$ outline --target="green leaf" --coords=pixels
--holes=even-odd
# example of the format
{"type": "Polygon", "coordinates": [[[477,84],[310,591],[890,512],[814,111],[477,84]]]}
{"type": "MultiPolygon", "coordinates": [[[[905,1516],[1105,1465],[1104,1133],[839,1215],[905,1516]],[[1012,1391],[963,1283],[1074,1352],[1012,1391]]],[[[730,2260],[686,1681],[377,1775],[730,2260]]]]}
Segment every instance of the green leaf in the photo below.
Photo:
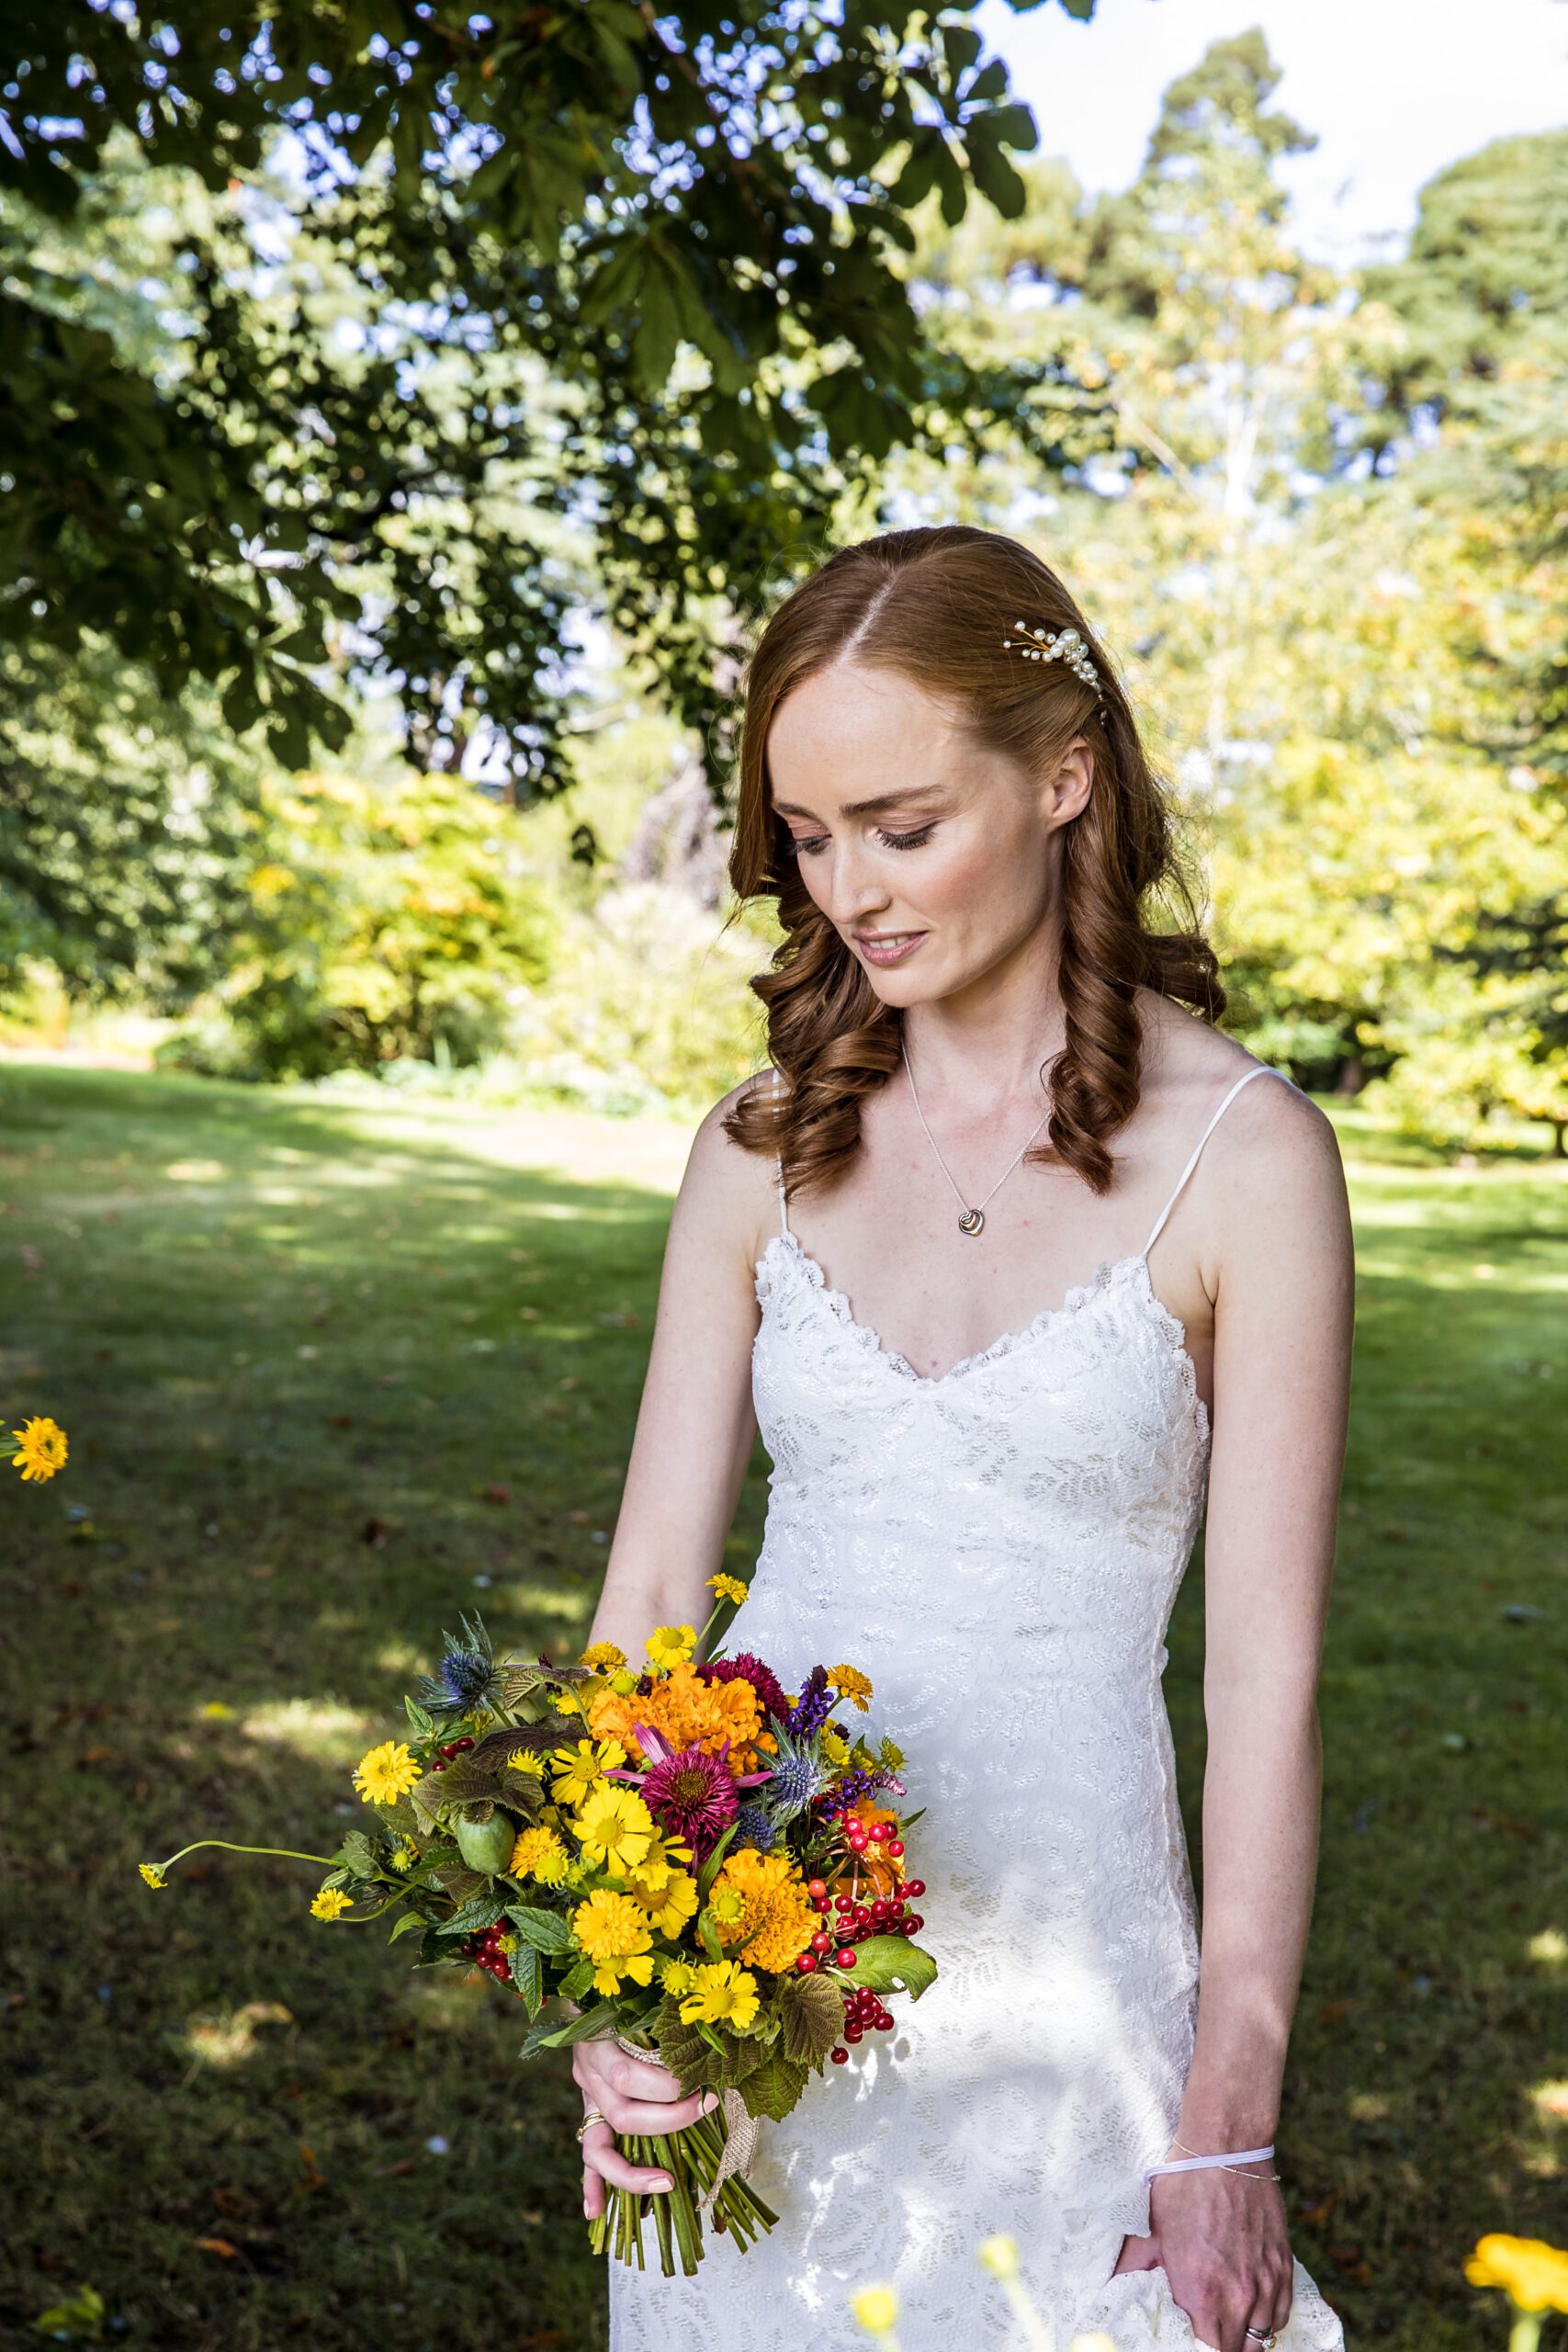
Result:
{"type": "Polygon", "coordinates": [[[434,1736],[434,1724],[430,1714],[411,1697],[405,1696],[404,1702],[406,1716],[412,1727],[421,1739],[429,1739],[434,1736]]]}
{"type": "Polygon", "coordinates": [[[376,1873],[379,1859],[376,1847],[363,1830],[355,1829],[345,1834],[335,1860],[359,1878],[370,1878],[376,1873]]]}
{"type": "Polygon", "coordinates": [[[780,2042],[786,2056],[808,2065],[822,2057],[839,2040],[846,2018],[840,1984],[831,1976],[817,1973],[784,1977],[779,1984],[780,2042]]]}
{"type": "Polygon", "coordinates": [[[525,1945],[539,1953],[560,1954],[572,1948],[572,1936],[569,1922],[558,1913],[540,1907],[508,1904],[505,1916],[516,1928],[525,1945]]]}
{"type": "Polygon", "coordinates": [[[428,1923],[419,1912],[408,1909],[399,1917],[390,1932],[388,1941],[391,1944],[409,1932],[425,1927],[428,1923]]]}
{"type": "Polygon", "coordinates": [[[525,1942],[512,1957],[513,1981],[532,2020],[538,2016],[544,1998],[543,1963],[539,1951],[530,1944],[525,1942]]]}
{"type": "Polygon", "coordinates": [[[902,1936],[879,1936],[866,1939],[854,1947],[858,1958],[853,1972],[845,1972],[843,1981],[866,1985],[878,1992],[908,1991],[912,1998],[918,1998],[937,1977],[937,1964],[931,1955],[902,1936]]]}
{"type": "Polygon", "coordinates": [[[778,2030],[776,2018],[768,2017],[772,2030],[760,2039],[757,2035],[739,2036],[722,2025],[703,2025],[682,2018],[678,2001],[666,1995],[650,2020],[650,2030],[661,2058],[687,2091],[702,2087],[736,2087],[764,2061],[778,2030]]]}
{"type": "Polygon", "coordinates": [[[950,77],[956,85],[978,59],[983,45],[980,35],[968,24],[943,23],[940,28],[943,52],[950,77]]]}
{"type": "Polygon", "coordinates": [[[466,1936],[489,1928],[502,1916],[506,1899],[487,1885],[484,1892],[476,1895],[441,1924],[440,1933],[449,1938],[466,1936]]]}
{"type": "Polygon", "coordinates": [[[724,1955],[711,1912],[705,1908],[699,1915],[696,1922],[698,1934],[705,1951],[710,1961],[716,1963],[722,1962],[724,1955]]]}
{"type": "Polygon", "coordinates": [[[554,2015],[541,2018],[531,2029],[520,2049],[519,2055],[526,2060],[547,2048],[562,2047],[585,2039],[604,2037],[615,2026],[616,2012],[614,2004],[600,2002],[565,2020],[554,2015]]]}
{"type": "Polygon", "coordinates": [[[577,2001],[592,1987],[595,1963],[585,1954],[562,1979],[558,1988],[563,1996],[577,2001]]]}
{"type": "Polygon", "coordinates": [[[983,119],[989,135],[998,144],[1019,151],[1032,151],[1038,144],[1038,129],[1032,110],[1025,105],[1016,103],[990,110],[983,119]]]}
{"type": "Polygon", "coordinates": [[[968,127],[967,142],[970,168],[978,190],[1004,219],[1016,219],[1024,212],[1029,197],[1024,181],[989,135],[983,119],[968,127]]]}
{"type": "Polygon", "coordinates": [[[738,2085],[749,2113],[778,2120],[788,2115],[799,2100],[812,2069],[787,2055],[782,2048],[774,2048],[765,2055],[761,2064],[750,2071],[738,2085]]]}
{"type": "Polygon", "coordinates": [[[699,1901],[705,1902],[716,1878],[727,1849],[737,1833],[738,1824],[732,1823],[724,1832],[716,1843],[698,1875],[697,1887],[699,1901]]]}

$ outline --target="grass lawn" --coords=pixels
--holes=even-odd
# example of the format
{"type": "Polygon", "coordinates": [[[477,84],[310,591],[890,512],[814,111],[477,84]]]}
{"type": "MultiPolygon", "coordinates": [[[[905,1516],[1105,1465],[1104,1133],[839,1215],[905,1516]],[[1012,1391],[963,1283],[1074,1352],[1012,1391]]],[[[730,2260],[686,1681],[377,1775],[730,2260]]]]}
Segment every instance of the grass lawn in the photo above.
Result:
{"type": "MultiPolygon", "coordinates": [[[[4,1974],[6,2222],[0,2342],[32,2342],[30,2320],[88,2283],[105,2297],[114,2339],[166,2352],[507,2346],[602,2352],[606,2298],[582,2239],[573,2126],[581,2106],[565,2067],[516,2069],[517,2022],[489,1986],[412,1975],[379,1945],[309,1921],[310,1871],[211,1857],[152,1896],[134,1866],[202,1832],[324,1849],[355,1809],[344,1776],[445,1625],[476,1604],[508,1645],[574,1649],[591,1618],[636,1409],[682,1131],[575,1116],[343,1102],[130,1073],[0,1067],[0,1411],[53,1413],[73,1436],[69,1471],[47,1487],[0,1487],[10,1764],[4,1974]]],[[[1361,1280],[1355,1416],[1324,1704],[1328,1770],[1319,1913],[1289,2080],[1283,2150],[1300,2253],[1345,2316],[1352,2345],[1439,2352],[1505,2340],[1502,2308],[1462,2285],[1461,2258],[1483,2229],[1567,2238],[1568,1984],[1568,1502],[1562,1479],[1568,1188],[1548,1163],[1457,1170],[1388,1150],[1348,1114],[1361,1280]]],[[[1190,1804],[1201,1767],[1198,1576],[1179,1611],[1168,1684],[1190,1804]]],[[[761,1532],[761,1453],[729,1547],[743,1569],[761,1532]]]]}

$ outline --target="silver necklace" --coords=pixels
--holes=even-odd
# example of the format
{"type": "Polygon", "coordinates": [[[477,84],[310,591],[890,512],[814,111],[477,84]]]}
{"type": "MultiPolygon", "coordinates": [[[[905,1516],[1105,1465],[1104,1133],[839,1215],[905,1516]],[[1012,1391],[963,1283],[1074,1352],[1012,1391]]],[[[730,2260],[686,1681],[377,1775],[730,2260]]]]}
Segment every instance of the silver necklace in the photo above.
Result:
{"type": "Polygon", "coordinates": [[[1050,1116],[1049,1109],[1036,1125],[1013,1159],[979,1203],[970,1206],[954,1182],[931,1132],[920,1105],[903,1036],[900,1032],[900,1048],[917,1114],[941,1168],[959,1203],[961,1213],[958,1221],[960,1231],[968,1236],[977,1237],[984,1228],[984,1208],[999,1186],[1020,1163],[1030,1146],[1050,1116]]]}

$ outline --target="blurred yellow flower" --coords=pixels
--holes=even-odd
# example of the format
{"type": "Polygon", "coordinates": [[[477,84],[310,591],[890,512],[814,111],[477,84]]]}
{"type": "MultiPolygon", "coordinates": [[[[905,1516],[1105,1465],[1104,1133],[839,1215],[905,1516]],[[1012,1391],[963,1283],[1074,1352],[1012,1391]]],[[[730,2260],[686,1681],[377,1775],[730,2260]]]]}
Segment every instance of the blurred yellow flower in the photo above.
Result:
{"type": "Polygon", "coordinates": [[[543,1755],[535,1750],[521,1748],[512,1751],[507,1759],[508,1768],[542,1778],[546,1769],[546,1760],[543,1755]]]}
{"type": "Polygon", "coordinates": [[[355,1770],[354,1782],[363,1802],[393,1805],[420,1781],[423,1773],[406,1743],[388,1741],[367,1752],[355,1770]]]}
{"type": "Polygon", "coordinates": [[[12,1455],[13,1464],[19,1468],[23,1482],[50,1480],[64,1466],[68,1456],[68,1439],[62,1429],[50,1417],[33,1417],[12,1432],[19,1450],[12,1455]]]}
{"type": "Polygon", "coordinates": [[[681,2002],[680,2011],[682,2020],[729,2024],[735,2030],[745,2032],[754,2021],[761,2003],[756,1979],[733,1961],[698,1965],[694,1990],[681,2002]]]}
{"type": "Polygon", "coordinates": [[[660,1828],[650,1842],[648,1851],[637,1867],[637,1877],[656,1894],[673,1876],[685,1871],[694,1859],[693,1849],[681,1839],[660,1828]]]}
{"type": "Polygon", "coordinates": [[[885,2335],[893,2328],[898,2315],[898,2300],[897,2291],[891,2285],[874,2284],[863,2289],[851,2298],[852,2312],[859,2325],[870,2335],[885,2335]]]}
{"type": "Polygon", "coordinates": [[[1568,2252],[1542,2241],[1494,2233],[1483,2236],[1465,2264],[1465,2278],[1472,2285],[1503,2289],[1520,2311],[1531,2313],[1551,2310],[1568,2313],[1568,2252]]]}
{"type": "Polygon", "coordinates": [[[552,1702],[557,1710],[565,1716],[580,1713],[581,1701],[572,1690],[563,1690],[554,1694],[552,1702]]]}
{"type": "Polygon", "coordinates": [[[162,1868],[141,1861],[138,1866],[141,1874],[145,1883],[150,1888],[162,1889],[167,1884],[162,1868]]]}
{"type": "Polygon", "coordinates": [[[739,1603],[747,1600],[748,1587],[739,1578],[721,1573],[708,1579],[708,1583],[719,1598],[739,1603]]]}
{"type": "Polygon", "coordinates": [[[691,1962],[676,1958],[669,1958],[660,1965],[659,1973],[664,1991],[671,1997],[681,1998],[694,1988],[696,1982],[696,1969],[691,1962]]]}
{"type": "Polygon", "coordinates": [[[332,1922],[351,1907],[351,1897],[340,1888],[322,1887],[317,1894],[310,1904],[310,1915],[319,1919],[332,1922]]]}
{"type": "Polygon", "coordinates": [[[1016,2240],[1007,2233],[998,2233],[985,2239],[977,2249],[977,2258],[983,2267],[999,2278],[1016,2278],[1019,2268],[1019,2254],[1016,2240]]]}

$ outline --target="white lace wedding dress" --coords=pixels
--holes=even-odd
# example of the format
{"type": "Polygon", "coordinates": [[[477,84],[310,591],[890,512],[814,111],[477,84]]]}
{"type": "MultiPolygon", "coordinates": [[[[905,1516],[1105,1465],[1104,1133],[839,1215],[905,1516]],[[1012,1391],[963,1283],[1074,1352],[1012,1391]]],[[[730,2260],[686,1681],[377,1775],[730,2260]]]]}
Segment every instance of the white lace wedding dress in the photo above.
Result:
{"type": "MultiPolygon", "coordinates": [[[[718,2233],[694,2278],[610,2265],[611,2352],[842,2352],[865,2344],[847,2298],[873,2280],[898,2288],[902,2352],[1010,2352],[1021,2341],[1000,2287],[976,2261],[984,2236],[1009,2232],[1058,2352],[1079,2332],[1103,2328],[1121,2352],[1190,2352],[1197,2340],[1160,2270],[1111,2277],[1122,2238],[1150,2225],[1144,2169],[1167,2154],[1190,2058],[1199,1957],[1161,1679],[1168,1619],[1198,1529],[1210,1437],[1182,1329],[1153,1293],[1146,1258],[1217,1121],[1258,1064],[1221,1102],[1141,1253],[1101,1267],[1060,1306],[935,1377],[922,1376],[862,1323],[789,1230],[786,1209],[759,1263],[753,1395],[773,1465],[764,1545],[725,1647],[756,1652],[795,1690],[811,1666],[848,1660],[874,1678],[872,1724],[905,1748],[913,1866],[938,1980],[917,2003],[897,1999],[897,2031],[867,2036],[763,2134],[750,2177],[781,2220],[743,2256],[718,2233]]],[[[1344,2343],[1339,2325],[1298,2263],[1287,2352],[1329,2352],[1344,2343]]]]}

